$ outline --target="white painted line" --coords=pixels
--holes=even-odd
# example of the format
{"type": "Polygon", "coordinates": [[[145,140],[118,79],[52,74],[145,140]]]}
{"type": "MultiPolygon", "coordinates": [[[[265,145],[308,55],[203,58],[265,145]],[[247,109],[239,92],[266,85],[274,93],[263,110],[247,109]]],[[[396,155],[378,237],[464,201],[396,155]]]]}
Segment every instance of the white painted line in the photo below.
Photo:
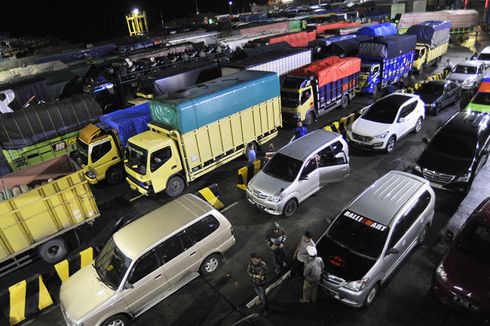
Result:
{"type": "MultiPolygon", "coordinates": [[[[266,294],[279,285],[291,274],[291,271],[289,270],[277,280],[266,288],[266,294]]],[[[259,304],[260,301],[257,295],[251,301],[246,304],[247,308],[250,308],[258,304],[259,304]]]]}
{"type": "Polygon", "coordinates": [[[236,201],[234,202],[221,210],[221,212],[225,212],[227,210],[231,208],[239,203],[239,201],[236,201]]]}

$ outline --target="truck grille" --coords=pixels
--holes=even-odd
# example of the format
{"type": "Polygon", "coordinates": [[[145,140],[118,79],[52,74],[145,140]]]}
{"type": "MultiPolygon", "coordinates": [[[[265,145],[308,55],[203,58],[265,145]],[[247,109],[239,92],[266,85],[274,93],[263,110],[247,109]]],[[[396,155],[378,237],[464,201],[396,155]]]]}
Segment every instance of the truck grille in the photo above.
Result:
{"type": "Polygon", "coordinates": [[[268,195],[257,190],[253,189],[252,190],[252,194],[253,192],[254,196],[260,199],[265,199],[269,196],[268,195]]]}
{"type": "Polygon", "coordinates": [[[432,182],[438,183],[441,184],[447,184],[453,181],[455,177],[456,176],[435,172],[437,171],[432,171],[427,169],[423,169],[423,174],[426,179],[432,182]]]}
{"type": "Polygon", "coordinates": [[[356,140],[363,142],[371,142],[373,138],[372,137],[364,136],[354,133],[352,133],[352,137],[355,141],[356,140]]]}

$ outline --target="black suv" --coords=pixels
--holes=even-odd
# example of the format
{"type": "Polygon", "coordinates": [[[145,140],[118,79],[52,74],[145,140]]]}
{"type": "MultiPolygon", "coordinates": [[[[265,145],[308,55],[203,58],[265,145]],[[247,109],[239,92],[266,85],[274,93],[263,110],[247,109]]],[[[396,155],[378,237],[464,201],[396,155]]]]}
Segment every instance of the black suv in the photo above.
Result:
{"type": "Polygon", "coordinates": [[[456,191],[466,192],[468,191],[475,176],[486,161],[488,157],[488,150],[490,146],[489,140],[490,136],[490,115],[482,113],[467,111],[461,111],[452,116],[436,133],[430,141],[423,139],[428,145],[418,160],[413,169],[413,173],[423,177],[429,181],[434,188],[456,191]]]}

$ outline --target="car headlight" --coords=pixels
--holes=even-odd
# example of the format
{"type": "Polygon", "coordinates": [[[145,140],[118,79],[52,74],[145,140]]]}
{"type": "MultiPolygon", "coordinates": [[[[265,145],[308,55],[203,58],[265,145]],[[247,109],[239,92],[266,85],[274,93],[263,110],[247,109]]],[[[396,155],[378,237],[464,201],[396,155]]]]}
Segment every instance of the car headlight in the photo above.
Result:
{"type": "Polygon", "coordinates": [[[436,275],[441,281],[446,282],[447,282],[448,278],[447,279],[447,274],[444,268],[442,262],[436,269],[436,275]]]}
{"type": "Polygon", "coordinates": [[[389,133],[389,131],[385,131],[387,132],[384,132],[380,134],[374,136],[374,138],[376,138],[383,139],[387,137],[389,133]]]}
{"type": "Polygon", "coordinates": [[[469,172],[464,175],[456,178],[455,181],[458,182],[465,182],[465,183],[470,181],[471,175],[471,173],[469,172]]]}
{"type": "Polygon", "coordinates": [[[284,193],[282,193],[278,194],[272,195],[267,198],[267,200],[271,202],[276,203],[280,202],[283,198],[284,197],[284,193]]]}
{"type": "Polygon", "coordinates": [[[422,169],[419,165],[415,164],[413,167],[413,171],[414,170],[417,172],[422,174],[422,169]]]}
{"type": "Polygon", "coordinates": [[[346,285],[344,287],[348,289],[353,291],[358,292],[365,288],[369,280],[369,278],[363,278],[363,279],[355,281],[350,282],[346,285]]]}

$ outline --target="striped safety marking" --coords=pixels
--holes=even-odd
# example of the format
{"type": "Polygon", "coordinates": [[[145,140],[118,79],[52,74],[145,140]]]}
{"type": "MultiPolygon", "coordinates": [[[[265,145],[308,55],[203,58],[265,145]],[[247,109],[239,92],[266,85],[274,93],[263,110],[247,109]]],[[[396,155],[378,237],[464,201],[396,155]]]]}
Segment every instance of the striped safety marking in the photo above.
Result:
{"type": "Polygon", "coordinates": [[[203,198],[205,200],[215,208],[219,210],[223,208],[224,208],[224,204],[216,197],[220,194],[216,193],[217,191],[217,187],[216,185],[214,193],[212,190],[212,187],[207,187],[200,190],[198,192],[203,198]]]}
{"type": "Polygon", "coordinates": [[[253,176],[259,172],[261,168],[261,163],[263,163],[259,160],[255,160],[253,163],[239,169],[238,172],[238,177],[237,188],[241,189],[241,190],[245,191],[249,180],[251,180],[253,176]]]}
{"type": "Polygon", "coordinates": [[[40,311],[53,304],[53,301],[44,283],[42,276],[36,275],[11,286],[0,295],[0,325],[15,325],[36,314],[40,311]]]}
{"type": "Polygon", "coordinates": [[[90,264],[93,260],[93,248],[89,247],[81,252],[62,261],[56,264],[54,267],[61,282],[66,281],[69,277],[82,268],[90,264]]]}

